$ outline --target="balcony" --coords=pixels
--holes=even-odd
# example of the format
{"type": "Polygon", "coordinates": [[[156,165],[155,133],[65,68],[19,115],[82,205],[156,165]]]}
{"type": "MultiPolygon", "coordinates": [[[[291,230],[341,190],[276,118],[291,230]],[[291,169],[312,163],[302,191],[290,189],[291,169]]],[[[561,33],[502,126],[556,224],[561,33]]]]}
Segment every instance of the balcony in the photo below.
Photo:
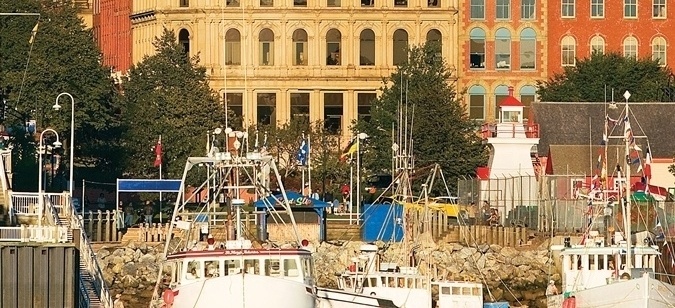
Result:
{"type": "Polygon", "coordinates": [[[481,126],[481,136],[483,140],[487,140],[489,138],[539,138],[539,125],[535,123],[534,124],[512,123],[501,123],[497,124],[491,123],[486,123],[481,126]]]}

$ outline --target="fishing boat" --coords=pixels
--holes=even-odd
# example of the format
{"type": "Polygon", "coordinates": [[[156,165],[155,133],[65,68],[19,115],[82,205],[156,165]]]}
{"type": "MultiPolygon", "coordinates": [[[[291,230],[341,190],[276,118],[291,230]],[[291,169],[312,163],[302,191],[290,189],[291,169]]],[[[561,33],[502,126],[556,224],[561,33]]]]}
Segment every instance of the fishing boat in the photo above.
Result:
{"type": "MultiPolygon", "coordinates": [[[[282,248],[267,244],[254,247],[254,243],[245,236],[251,230],[245,230],[242,221],[242,207],[246,201],[240,196],[247,190],[252,190],[257,197],[270,196],[269,183],[270,173],[274,173],[276,179],[280,179],[276,164],[272,156],[256,150],[248,152],[247,134],[226,129],[227,144],[233,144],[235,148],[222,151],[212,145],[206,157],[188,157],[183,173],[181,189],[174,207],[172,222],[168,233],[174,235],[165,242],[166,265],[162,266],[155,292],[155,306],[167,305],[174,308],[215,307],[268,307],[313,308],[317,306],[313,261],[310,251],[306,249],[307,241],[300,240],[289,247],[282,248]],[[212,221],[218,215],[220,206],[232,209],[228,218],[235,217],[233,231],[224,240],[222,234],[214,236],[216,229],[212,221]],[[189,196],[183,196],[187,179],[195,172],[202,172],[205,168],[207,173],[206,180],[189,196]],[[197,191],[207,191],[210,196],[191,211],[187,211],[188,202],[194,200],[197,191]],[[161,278],[168,276],[169,285],[163,285],[161,278]],[[165,288],[159,299],[160,288],[165,288]]],[[[293,228],[297,236],[297,230],[282,181],[276,180],[282,194],[275,204],[283,206],[292,222],[293,228]]]]}
{"type": "MultiPolygon", "coordinates": [[[[631,113],[628,102],[631,93],[627,91],[624,95],[626,103],[618,121],[606,116],[604,139],[613,138],[608,130],[609,122],[616,127],[623,125],[623,134],[614,138],[622,140],[626,158],[622,168],[617,168],[618,189],[614,191],[606,186],[595,187],[598,193],[591,193],[588,197],[589,213],[596,213],[595,207],[599,205],[606,206],[616,202],[624,212],[619,215],[625,230],[612,232],[607,227],[605,233],[590,229],[594,224],[591,216],[588,228],[579,244],[572,244],[570,238],[565,238],[562,247],[551,247],[559,251],[562,261],[562,294],[548,295],[548,307],[574,307],[578,308],[619,307],[653,308],[670,307],[675,303],[675,286],[664,282],[655,278],[656,263],[659,255],[659,247],[655,245],[652,237],[648,232],[635,233],[631,231],[634,226],[632,211],[633,188],[631,184],[632,152],[641,151],[635,141],[638,136],[634,135],[631,125],[631,113]]],[[[600,179],[606,184],[607,180],[605,159],[600,179]]]]}

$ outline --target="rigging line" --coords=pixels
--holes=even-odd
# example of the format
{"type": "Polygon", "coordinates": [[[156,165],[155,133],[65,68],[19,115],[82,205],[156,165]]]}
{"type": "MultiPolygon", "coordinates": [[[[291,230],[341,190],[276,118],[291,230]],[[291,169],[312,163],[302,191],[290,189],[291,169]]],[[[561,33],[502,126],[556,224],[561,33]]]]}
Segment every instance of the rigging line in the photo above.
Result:
{"type": "MultiPolygon", "coordinates": [[[[31,36],[29,52],[24,70],[21,84],[19,89],[19,93],[16,101],[17,103],[17,107],[20,101],[27,76],[27,72],[29,65],[34,45],[35,41],[35,37],[37,36],[37,29],[35,32],[31,31],[31,36]]],[[[38,16],[38,21],[37,19],[36,27],[38,27],[40,22],[41,16],[38,16]]],[[[36,105],[36,110],[38,110],[37,106],[36,105]]]]}

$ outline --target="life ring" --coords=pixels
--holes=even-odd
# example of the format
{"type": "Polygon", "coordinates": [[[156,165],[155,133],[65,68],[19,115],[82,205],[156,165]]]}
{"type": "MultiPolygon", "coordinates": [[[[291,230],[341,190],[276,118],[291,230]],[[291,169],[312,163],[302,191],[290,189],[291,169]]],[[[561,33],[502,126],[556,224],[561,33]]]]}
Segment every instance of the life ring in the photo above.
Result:
{"type": "Polygon", "coordinates": [[[163,292],[163,296],[162,297],[165,304],[165,307],[169,308],[172,307],[173,303],[174,303],[175,293],[171,290],[168,289],[163,292]]]}

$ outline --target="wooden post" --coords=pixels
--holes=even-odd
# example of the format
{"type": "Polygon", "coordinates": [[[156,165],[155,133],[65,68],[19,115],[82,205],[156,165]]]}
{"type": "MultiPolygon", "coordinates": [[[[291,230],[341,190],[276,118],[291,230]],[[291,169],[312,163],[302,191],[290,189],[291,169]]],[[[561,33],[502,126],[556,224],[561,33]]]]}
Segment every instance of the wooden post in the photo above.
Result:
{"type": "Polygon", "coordinates": [[[118,215],[116,210],[114,210],[112,211],[113,215],[113,220],[111,229],[112,231],[112,241],[117,241],[119,240],[119,236],[117,228],[117,215],[118,215]]]}
{"type": "Polygon", "coordinates": [[[521,227],[514,227],[515,231],[515,237],[514,246],[520,246],[521,234],[521,227]]]}
{"type": "Polygon", "coordinates": [[[99,241],[101,240],[102,224],[102,213],[99,209],[97,212],[96,230],[96,234],[95,239],[96,237],[99,241]]]}
{"type": "Polygon", "coordinates": [[[110,241],[109,226],[110,216],[110,212],[107,210],[106,209],[105,216],[105,224],[103,228],[103,241],[108,242],[110,241]]]}
{"type": "Polygon", "coordinates": [[[487,233],[486,237],[487,237],[486,241],[488,245],[492,245],[494,242],[494,235],[493,237],[494,228],[492,227],[487,227],[487,233]]]}
{"type": "Polygon", "coordinates": [[[88,211],[85,218],[83,219],[84,221],[83,222],[86,226],[87,234],[90,238],[93,234],[93,222],[92,224],[93,218],[92,220],[93,215],[92,211],[88,211]]]}
{"type": "Polygon", "coordinates": [[[504,247],[504,228],[501,226],[497,226],[498,240],[498,245],[504,247]]]}

